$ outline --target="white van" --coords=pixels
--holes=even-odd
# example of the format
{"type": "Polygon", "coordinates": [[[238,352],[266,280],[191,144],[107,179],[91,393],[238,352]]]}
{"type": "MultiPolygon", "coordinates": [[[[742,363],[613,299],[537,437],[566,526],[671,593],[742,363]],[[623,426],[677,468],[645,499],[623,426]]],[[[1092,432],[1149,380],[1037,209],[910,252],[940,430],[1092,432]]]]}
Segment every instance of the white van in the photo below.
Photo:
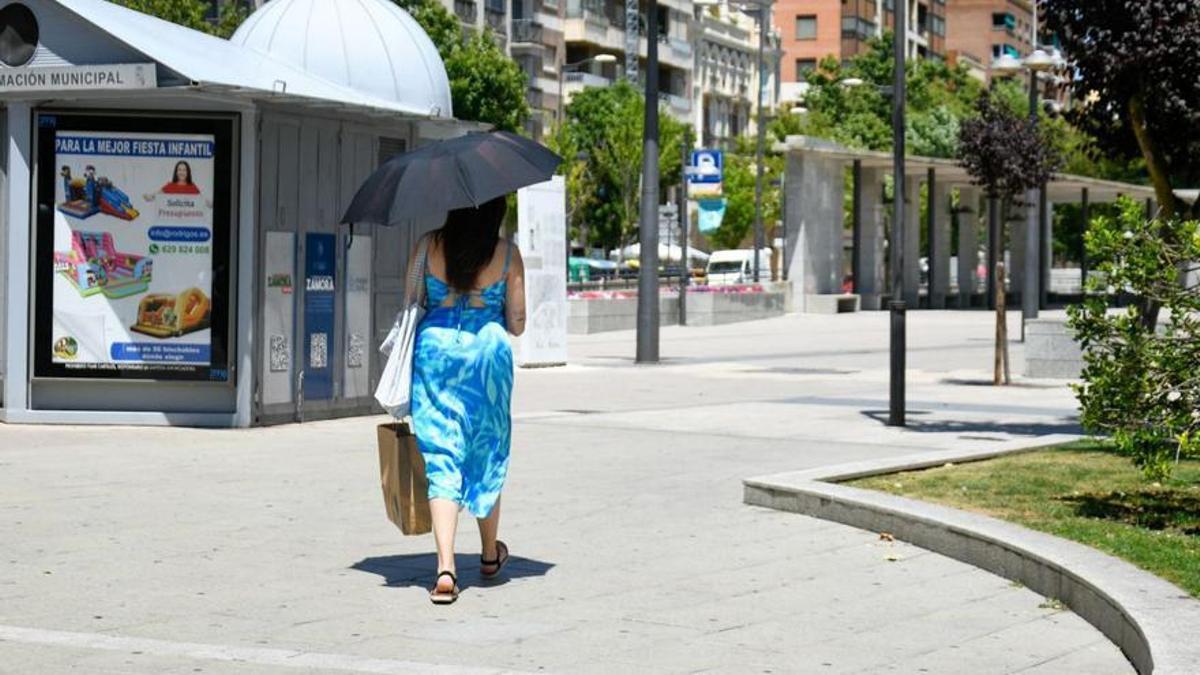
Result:
{"type": "MultiPolygon", "coordinates": [[[[754,251],[748,249],[714,251],[708,261],[706,273],[708,285],[717,286],[752,283],[754,276],[754,251]]],[[[769,281],[771,277],[771,269],[772,249],[764,248],[760,250],[759,263],[760,280],[769,281]]]]}

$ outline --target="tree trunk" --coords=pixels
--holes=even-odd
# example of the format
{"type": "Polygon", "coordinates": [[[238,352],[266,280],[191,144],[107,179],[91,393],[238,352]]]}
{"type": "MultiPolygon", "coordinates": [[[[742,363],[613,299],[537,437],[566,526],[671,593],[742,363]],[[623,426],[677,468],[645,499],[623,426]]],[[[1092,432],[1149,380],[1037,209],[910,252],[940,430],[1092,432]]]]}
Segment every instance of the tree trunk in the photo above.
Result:
{"type": "MultiPolygon", "coordinates": [[[[1178,202],[1171,185],[1169,168],[1155,141],[1151,136],[1147,127],[1144,102],[1140,94],[1132,96],[1129,103],[1130,122],[1140,149],[1147,164],[1147,169],[1156,193],[1162,219],[1169,222],[1176,219],[1179,214],[1178,202]]],[[[1143,327],[1151,331],[1155,330],[1161,307],[1157,301],[1143,297],[1138,302],[1143,327]]],[[[1172,231],[1168,228],[1163,231],[1169,236],[1172,231]]]]}
{"type": "Polygon", "coordinates": [[[1148,171],[1164,219],[1171,220],[1179,215],[1178,202],[1171,185],[1169,168],[1154,139],[1150,136],[1147,126],[1144,103],[1140,95],[1135,95],[1129,102],[1130,121],[1139,147],[1147,164],[1148,171]]]}

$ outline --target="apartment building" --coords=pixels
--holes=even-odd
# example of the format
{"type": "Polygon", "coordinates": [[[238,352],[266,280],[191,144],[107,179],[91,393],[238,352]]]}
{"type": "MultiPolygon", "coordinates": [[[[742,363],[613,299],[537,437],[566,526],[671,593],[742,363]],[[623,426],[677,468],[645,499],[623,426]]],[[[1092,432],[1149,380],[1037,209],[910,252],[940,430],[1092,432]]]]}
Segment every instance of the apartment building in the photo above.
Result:
{"type": "MultiPolygon", "coordinates": [[[[630,45],[626,32],[626,2],[622,0],[565,0],[567,4],[564,21],[565,59],[565,96],[568,100],[572,94],[587,86],[603,86],[624,75],[630,45]],[[616,56],[617,63],[601,65],[589,60],[600,54],[610,54],[616,56]]],[[[692,109],[691,89],[694,58],[692,44],[692,3],[688,0],[660,0],[657,4],[658,42],[658,72],[659,94],[670,113],[682,120],[689,120],[692,109]]],[[[645,34],[647,2],[639,2],[639,33],[636,62],[639,73],[645,73],[648,40],[645,34]]]]}
{"type": "Polygon", "coordinates": [[[965,63],[974,74],[986,80],[991,62],[1003,54],[1008,54],[1019,59],[1032,51],[1035,28],[1035,10],[1031,0],[948,0],[946,19],[948,31],[947,47],[948,59],[954,63],[965,63]]]}
{"type": "MultiPolygon", "coordinates": [[[[869,41],[894,28],[895,0],[779,0],[775,5],[775,21],[782,33],[781,46],[782,51],[781,76],[784,82],[803,82],[805,73],[817,67],[822,59],[830,56],[845,61],[867,49],[869,41]]],[[[948,26],[946,20],[947,0],[906,0],[908,4],[908,24],[906,35],[909,58],[942,58],[946,56],[948,26]]]]}
{"type": "MultiPolygon", "coordinates": [[[[695,30],[698,45],[695,65],[694,110],[694,138],[705,147],[727,147],[735,138],[756,131],[757,87],[759,83],[759,24],[757,18],[724,0],[717,4],[697,7],[695,18],[695,30]]],[[[779,60],[778,35],[769,27],[763,61],[764,106],[770,111],[777,99],[776,86],[779,60]]]]}

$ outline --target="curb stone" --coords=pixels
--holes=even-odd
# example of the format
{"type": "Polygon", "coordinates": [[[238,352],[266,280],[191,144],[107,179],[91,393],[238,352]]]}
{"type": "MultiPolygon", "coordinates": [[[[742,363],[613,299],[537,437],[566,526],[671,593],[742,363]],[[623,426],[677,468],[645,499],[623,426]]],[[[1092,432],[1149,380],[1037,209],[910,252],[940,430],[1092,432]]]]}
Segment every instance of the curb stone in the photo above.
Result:
{"type": "Polygon", "coordinates": [[[1141,675],[1193,675],[1200,670],[1200,602],[1178,587],[1131,564],[1078,543],[1048,535],[993,518],[915,500],[836,484],[857,478],[982,460],[1041,449],[1080,438],[1072,435],[1056,435],[1020,440],[978,452],[940,451],[744,479],[744,503],[812,516],[872,531],[892,533],[897,538],[1020,583],[1043,596],[1059,599],[1118,646],[1141,675]]]}

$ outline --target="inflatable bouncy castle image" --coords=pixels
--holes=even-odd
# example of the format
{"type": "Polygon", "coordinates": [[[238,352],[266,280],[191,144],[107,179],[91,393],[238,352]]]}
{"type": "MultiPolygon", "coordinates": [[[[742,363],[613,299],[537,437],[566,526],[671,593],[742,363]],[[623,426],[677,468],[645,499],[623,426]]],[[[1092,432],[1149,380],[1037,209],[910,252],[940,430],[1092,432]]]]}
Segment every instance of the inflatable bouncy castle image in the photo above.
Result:
{"type": "Polygon", "coordinates": [[[73,232],[70,252],[55,252],[54,257],[55,270],[72,283],[84,298],[101,293],[110,298],[119,298],[146,291],[150,283],[152,272],[152,259],[116,251],[112,234],[107,232],[73,232]]]}
{"type": "Polygon", "coordinates": [[[210,326],[211,302],[204,292],[196,288],[190,288],[177,295],[169,294],[150,294],[141,299],[139,305],[137,323],[131,326],[131,330],[158,338],[177,337],[210,326]]]}
{"type": "Polygon", "coordinates": [[[57,207],[60,212],[79,219],[86,219],[100,212],[126,220],[135,220],[140,214],[126,194],[115,187],[107,177],[97,177],[95,167],[88,164],[85,168],[83,177],[73,177],[69,166],[63,166],[60,173],[64,186],[65,201],[57,207]]]}

